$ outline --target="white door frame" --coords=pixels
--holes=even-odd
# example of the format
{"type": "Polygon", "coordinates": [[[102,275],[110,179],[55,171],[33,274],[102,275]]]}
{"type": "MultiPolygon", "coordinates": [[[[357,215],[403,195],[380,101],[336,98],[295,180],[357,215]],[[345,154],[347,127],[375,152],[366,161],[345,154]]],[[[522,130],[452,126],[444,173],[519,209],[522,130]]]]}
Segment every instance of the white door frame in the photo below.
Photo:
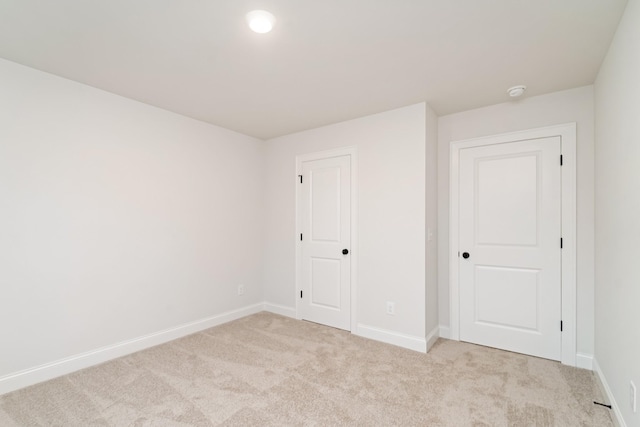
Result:
{"type": "Polygon", "coordinates": [[[450,338],[460,341],[459,279],[459,150],[466,148],[557,136],[561,137],[561,153],[563,157],[563,165],[561,169],[562,184],[561,217],[562,236],[563,240],[561,276],[562,294],[562,311],[563,331],[561,337],[561,364],[576,366],[576,297],[577,293],[576,288],[576,123],[560,125],[457,141],[452,141],[450,145],[450,192],[449,231],[449,267],[450,289],[450,338]]]}
{"type": "Polygon", "coordinates": [[[296,318],[301,320],[300,299],[300,291],[302,287],[301,270],[302,272],[302,246],[300,242],[300,235],[303,224],[299,207],[301,195],[301,188],[298,176],[302,174],[302,163],[307,161],[320,160],[328,158],[348,155],[351,159],[350,169],[351,173],[351,214],[350,223],[351,242],[349,252],[351,266],[350,289],[351,298],[350,315],[350,331],[353,333],[357,331],[357,297],[358,257],[359,253],[358,238],[358,196],[357,191],[358,187],[357,182],[358,173],[357,166],[357,147],[352,146],[336,149],[311,153],[296,156],[296,193],[296,233],[294,237],[296,241],[296,318]]]}

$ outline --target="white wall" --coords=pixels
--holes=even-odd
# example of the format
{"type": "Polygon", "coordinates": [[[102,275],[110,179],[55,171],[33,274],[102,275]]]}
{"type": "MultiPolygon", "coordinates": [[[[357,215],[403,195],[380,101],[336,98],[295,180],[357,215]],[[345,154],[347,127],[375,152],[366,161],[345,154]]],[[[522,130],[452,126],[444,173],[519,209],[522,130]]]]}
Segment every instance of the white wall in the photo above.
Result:
{"type": "Polygon", "coordinates": [[[0,380],[9,374],[262,301],[261,270],[263,223],[262,148],[261,141],[0,59],[0,321],[0,380]],[[245,284],[247,294],[238,298],[235,286],[245,284]]]}
{"type": "Polygon", "coordinates": [[[296,242],[295,215],[296,155],[349,146],[357,146],[359,198],[359,246],[351,252],[358,257],[358,300],[357,319],[361,324],[424,339],[425,335],[425,187],[425,139],[427,106],[423,103],[383,113],[273,139],[266,143],[266,194],[265,301],[294,309],[296,292],[295,273],[295,248],[296,242]],[[395,301],[396,316],[385,315],[385,301],[395,301]]]}
{"type": "Polygon", "coordinates": [[[437,234],[438,206],[437,193],[438,185],[437,181],[438,177],[437,169],[438,153],[438,119],[434,112],[427,105],[426,126],[426,223],[427,231],[426,254],[426,333],[429,334],[433,332],[440,333],[437,329],[439,325],[438,302],[438,257],[437,234]],[[429,232],[431,232],[431,236],[429,241],[429,232]]]}
{"type": "Polygon", "coordinates": [[[596,117],[596,300],[595,357],[617,406],[628,426],[640,426],[640,400],[637,413],[632,413],[629,401],[629,381],[633,380],[640,394],[640,271],[638,267],[640,252],[640,80],[640,0],[630,0],[607,56],[602,66],[595,85],[596,117]]]}
{"type": "Polygon", "coordinates": [[[578,360],[579,363],[588,363],[593,352],[594,308],[594,126],[594,115],[593,86],[583,87],[496,105],[440,117],[438,123],[438,269],[440,322],[446,329],[449,325],[449,251],[449,143],[453,141],[572,122],[577,122],[577,352],[588,357],[578,360]]]}

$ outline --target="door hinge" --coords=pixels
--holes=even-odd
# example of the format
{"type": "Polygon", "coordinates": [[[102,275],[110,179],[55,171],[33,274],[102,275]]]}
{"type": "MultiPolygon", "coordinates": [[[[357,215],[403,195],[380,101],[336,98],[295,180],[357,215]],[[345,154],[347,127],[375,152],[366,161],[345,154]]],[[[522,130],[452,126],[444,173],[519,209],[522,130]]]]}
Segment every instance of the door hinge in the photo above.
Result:
{"type": "Polygon", "coordinates": [[[560,158],[560,165],[563,166],[563,156],[561,153],[560,158]]]}
{"type": "Polygon", "coordinates": [[[560,330],[562,333],[563,329],[563,322],[561,319],[560,324],[560,330]]]}
{"type": "Polygon", "coordinates": [[[562,250],[563,246],[563,239],[561,236],[560,243],[560,247],[562,250]]]}
{"type": "Polygon", "coordinates": [[[300,298],[303,298],[303,292],[301,289],[300,294],[300,298]]]}
{"type": "Polygon", "coordinates": [[[304,234],[300,233],[300,241],[303,241],[303,235],[304,234]]]}
{"type": "Polygon", "coordinates": [[[298,175],[298,176],[300,180],[301,185],[303,182],[303,175],[298,175]]]}

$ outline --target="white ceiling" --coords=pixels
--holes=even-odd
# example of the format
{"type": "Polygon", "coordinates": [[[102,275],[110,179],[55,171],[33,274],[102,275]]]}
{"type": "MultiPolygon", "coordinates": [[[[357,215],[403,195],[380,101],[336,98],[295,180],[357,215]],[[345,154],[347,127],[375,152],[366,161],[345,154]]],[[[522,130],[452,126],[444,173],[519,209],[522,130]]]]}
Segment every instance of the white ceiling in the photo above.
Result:
{"type": "Polygon", "coordinates": [[[526,97],[593,83],[627,0],[55,0],[0,0],[0,57],[259,138],[265,139],[427,100],[439,115],[507,101],[506,88],[520,83],[529,86],[526,97]],[[244,15],[252,9],[267,9],[277,17],[276,28],[264,36],[249,31],[244,15]]]}

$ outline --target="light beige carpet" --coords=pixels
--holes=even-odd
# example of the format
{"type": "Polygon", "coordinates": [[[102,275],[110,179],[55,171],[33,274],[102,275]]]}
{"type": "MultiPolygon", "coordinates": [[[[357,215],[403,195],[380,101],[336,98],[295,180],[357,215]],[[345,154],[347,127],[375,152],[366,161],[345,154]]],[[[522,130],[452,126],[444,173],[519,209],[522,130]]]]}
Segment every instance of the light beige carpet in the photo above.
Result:
{"type": "Polygon", "coordinates": [[[0,426],[254,426],[281,425],[444,426],[612,426],[608,408],[594,406],[593,401],[602,399],[591,372],[563,366],[555,362],[453,341],[439,340],[428,355],[361,338],[339,330],[266,313],[260,313],[147,350],[53,380],[0,396],[0,426]]]}

